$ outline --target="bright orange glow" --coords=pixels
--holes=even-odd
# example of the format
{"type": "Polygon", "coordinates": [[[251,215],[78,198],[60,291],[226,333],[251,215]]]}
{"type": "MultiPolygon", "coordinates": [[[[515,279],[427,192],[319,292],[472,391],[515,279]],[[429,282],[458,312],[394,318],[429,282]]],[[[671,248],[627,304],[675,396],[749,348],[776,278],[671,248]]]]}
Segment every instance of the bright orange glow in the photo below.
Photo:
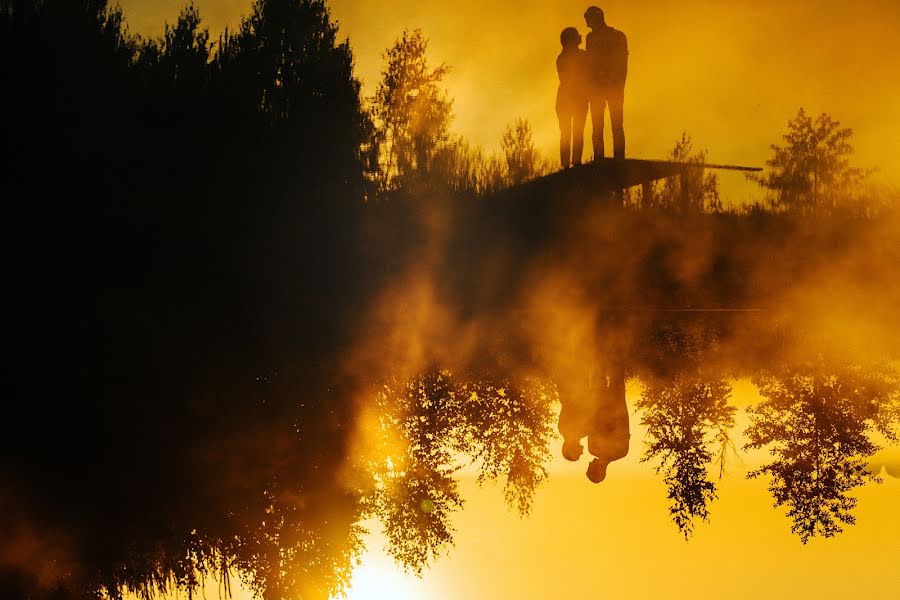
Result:
{"type": "MultiPolygon", "coordinates": [[[[441,600],[442,596],[434,593],[425,594],[425,582],[407,574],[403,573],[401,569],[382,553],[370,551],[364,557],[361,565],[354,571],[350,588],[347,593],[347,600],[380,600],[388,598],[395,600],[419,600],[425,598],[432,600],[441,600]]],[[[377,550],[377,546],[372,544],[373,549],[377,550]]]]}

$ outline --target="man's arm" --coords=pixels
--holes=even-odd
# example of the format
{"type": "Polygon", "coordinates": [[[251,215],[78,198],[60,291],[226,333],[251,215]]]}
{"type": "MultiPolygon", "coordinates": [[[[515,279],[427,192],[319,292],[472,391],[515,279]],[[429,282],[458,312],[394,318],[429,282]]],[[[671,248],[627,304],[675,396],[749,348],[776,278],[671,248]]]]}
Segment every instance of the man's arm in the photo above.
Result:
{"type": "Polygon", "coordinates": [[[625,56],[628,56],[629,54],[626,35],[622,31],[616,30],[619,38],[618,42],[621,46],[622,49],[625,56]]]}

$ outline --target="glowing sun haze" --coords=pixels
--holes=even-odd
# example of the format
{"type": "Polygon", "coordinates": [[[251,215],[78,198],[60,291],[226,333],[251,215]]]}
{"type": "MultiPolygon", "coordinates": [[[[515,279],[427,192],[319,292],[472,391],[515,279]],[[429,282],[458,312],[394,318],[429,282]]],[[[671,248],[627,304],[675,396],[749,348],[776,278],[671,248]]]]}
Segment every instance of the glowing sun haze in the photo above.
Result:
{"type": "MultiPolygon", "coordinates": [[[[628,34],[630,57],[625,113],[629,157],[663,158],[684,130],[717,162],[762,165],[770,154],[769,145],[779,141],[788,121],[802,105],[812,114],[827,112],[854,131],[857,165],[879,168],[884,181],[900,185],[900,77],[900,3],[895,0],[864,0],[852,3],[835,0],[734,0],[727,3],[707,0],[614,0],[600,3],[609,24],[628,34]]],[[[553,108],[556,86],[555,59],[560,29],[571,25],[586,33],[582,15],[589,1],[389,0],[332,0],[329,4],[343,35],[349,37],[365,92],[371,95],[378,80],[383,52],[405,28],[421,28],[429,38],[432,62],[447,62],[453,69],[447,83],[455,104],[455,131],[487,149],[497,148],[503,128],[517,117],[527,117],[533,125],[539,145],[548,157],[556,157],[557,127],[553,108]]],[[[173,22],[185,0],[121,0],[132,31],[158,36],[165,21],[173,22]]],[[[214,35],[227,26],[235,26],[251,5],[250,0],[196,0],[202,16],[214,35]]],[[[724,192],[742,196],[753,191],[737,177],[723,181],[724,192]]]]}

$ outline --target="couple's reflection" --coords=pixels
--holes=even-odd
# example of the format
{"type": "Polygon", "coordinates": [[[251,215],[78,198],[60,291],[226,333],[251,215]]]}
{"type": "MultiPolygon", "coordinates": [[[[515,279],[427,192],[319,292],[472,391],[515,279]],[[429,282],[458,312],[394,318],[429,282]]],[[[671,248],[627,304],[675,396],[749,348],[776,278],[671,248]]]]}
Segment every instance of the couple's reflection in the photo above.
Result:
{"type": "Polygon", "coordinates": [[[600,331],[599,355],[595,361],[596,369],[582,377],[569,378],[558,382],[559,395],[561,406],[558,428],[563,438],[563,456],[570,461],[578,461],[584,452],[582,441],[586,437],[588,451],[593,457],[587,468],[586,475],[591,482],[600,483],[606,478],[607,469],[610,463],[626,456],[629,449],[630,435],[628,411],[625,396],[625,373],[623,353],[611,328],[600,331]]]}

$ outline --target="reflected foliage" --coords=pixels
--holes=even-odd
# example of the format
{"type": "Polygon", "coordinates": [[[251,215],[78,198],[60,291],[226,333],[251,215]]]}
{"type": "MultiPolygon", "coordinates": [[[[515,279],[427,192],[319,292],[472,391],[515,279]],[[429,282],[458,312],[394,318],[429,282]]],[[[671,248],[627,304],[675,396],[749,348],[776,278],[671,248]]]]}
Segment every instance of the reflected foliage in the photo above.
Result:
{"type": "Polygon", "coordinates": [[[507,381],[502,385],[485,378],[456,377],[447,371],[433,370],[402,385],[385,385],[376,397],[381,439],[384,445],[376,462],[373,510],[382,522],[389,542],[388,551],[406,570],[419,574],[453,543],[452,514],[463,506],[454,474],[470,460],[478,469],[477,483],[502,480],[504,499],[524,517],[530,510],[536,489],[546,479],[553,431],[553,390],[544,384],[530,380],[521,389],[507,381]]]}
{"type": "Polygon", "coordinates": [[[479,466],[478,483],[502,479],[504,497],[507,504],[524,516],[530,512],[535,491],[548,476],[547,465],[550,459],[550,445],[555,433],[553,425],[553,402],[557,400],[555,388],[543,381],[527,379],[519,383],[507,380],[499,384],[486,379],[465,385],[463,391],[469,394],[464,410],[466,429],[463,448],[479,466]]]}
{"type": "Polygon", "coordinates": [[[729,404],[731,386],[725,379],[685,375],[679,375],[671,379],[651,379],[644,381],[643,395],[637,406],[642,412],[642,424],[647,427],[646,448],[641,461],[658,461],[657,472],[662,474],[667,487],[672,520],[687,539],[692,534],[694,518],[707,521],[709,517],[708,504],[716,498],[716,484],[711,480],[710,469],[714,462],[718,463],[720,477],[724,470],[726,453],[732,445],[729,431],[734,425],[735,408],[729,404]]]}
{"type": "Polygon", "coordinates": [[[873,439],[875,431],[895,442],[897,438],[892,421],[896,418],[897,392],[897,373],[891,369],[833,364],[820,359],[814,362],[789,366],[776,373],[757,376],[756,381],[765,400],[751,410],[752,425],[747,431],[747,448],[766,448],[775,459],[748,474],[751,478],[764,476],[770,479],[769,489],[777,506],[786,506],[792,530],[805,543],[813,536],[831,537],[843,531],[841,525],[854,524],[852,511],[858,501],[848,493],[867,482],[878,479],[866,469],[868,459],[880,449],[873,439]]]}
{"type": "Polygon", "coordinates": [[[381,520],[389,542],[388,551],[404,568],[419,574],[452,543],[453,533],[451,517],[463,504],[453,473],[458,469],[454,455],[454,441],[459,438],[460,397],[450,374],[444,371],[433,370],[405,384],[385,388],[377,395],[377,406],[382,415],[381,424],[388,443],[398,446],[385,457],[383,468],[376,473],[375,512],[381,520]]]}
{"type": "MultiPolygon", "coordinates": [[[[359,524],[361,509],[359,498],[334,488],[329,494],[305,494],[299,489],[294,496],[281,491],[279,497],[270,492],[265,495],[269,502],[261,520],[239,519],[246,526],[234,539],[226,541],[221,547],[226,566],[239,574],[249,589],[261,598],[296,598],[326,600],[349,585],[351,574],[361,555],[363,529],[359,524]]],[[[228,569],[224,568],[220,571],[226,578],[228,569]]]]}

